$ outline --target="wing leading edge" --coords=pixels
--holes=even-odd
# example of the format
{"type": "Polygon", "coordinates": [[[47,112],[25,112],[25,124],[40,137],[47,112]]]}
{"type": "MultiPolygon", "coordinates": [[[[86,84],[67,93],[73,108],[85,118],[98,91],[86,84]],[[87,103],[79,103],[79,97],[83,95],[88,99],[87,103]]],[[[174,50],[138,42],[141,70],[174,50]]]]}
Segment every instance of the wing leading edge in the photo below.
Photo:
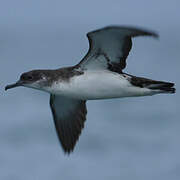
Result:
{"type": "Polygon", "coordinates": [[[151,36],[156,38],[159,36],[154,32],[137,28],[130,27],[116,26],[110,26],[90,32],[87,35],[89,42],[89,48],[88,52],[85,56],[80,62],[77,66],[78,67],[84,70],[105,69],[121,73],[122,71],[126,66],[126,62],[127,56],[128,56],[132,46],[132,38],[138,36],[151,36]]]}

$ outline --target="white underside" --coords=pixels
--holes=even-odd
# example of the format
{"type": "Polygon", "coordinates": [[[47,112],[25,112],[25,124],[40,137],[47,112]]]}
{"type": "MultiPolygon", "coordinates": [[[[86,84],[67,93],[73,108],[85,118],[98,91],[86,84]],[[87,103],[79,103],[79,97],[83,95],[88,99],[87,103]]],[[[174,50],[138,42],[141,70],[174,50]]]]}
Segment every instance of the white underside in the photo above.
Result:
{"type": "Polygon", "coordinates": [[[142,88],[136,87],[131,85],[127,79],[123,76],[117,73],[112,72],[107,70],[105,71],[100,70],[102,71],[85,71],[83,75],[76,76],[72,77],[70,81],[68,82],[64,81],[60,81],[47,88],[46,91],[47,91],[53,94],[61,95],[73,98],[85,100],[101,99],[118,98],[126,97],[141,96],[153,95],[157,93],[156,92],[146,88],[142,88]]]}

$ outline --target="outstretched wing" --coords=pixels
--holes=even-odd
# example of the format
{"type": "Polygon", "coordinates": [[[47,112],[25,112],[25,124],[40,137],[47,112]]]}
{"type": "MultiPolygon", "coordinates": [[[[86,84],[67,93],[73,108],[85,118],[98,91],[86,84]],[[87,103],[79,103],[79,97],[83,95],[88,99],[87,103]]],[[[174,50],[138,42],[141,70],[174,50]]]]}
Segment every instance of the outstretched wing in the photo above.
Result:
{"type": "Polygon", "coordinates": [[[56,95],[51,94],[50,97],[50,105],[52,112],[58,137],[59,137],[60,142],[65,153],[69,153],[73,150],[78,139],[81,133],[82,128],[84,127],[84,123],[86,119],[86,115],[87,113],[85,101],[72,99],[56,95]]]}
{"type": "Polygon", "coordinates": [[[148,36],[159,37],[156,33],[141,29],[129,27],[114,26],[110,26],[95,31],[89,32],[87,35],[89,42],[89,50],[85,57],[83,59],[77,66],[79,68],[86,70],[86,69],[90,70],[99,69],[108,69],[112,71],[119,72],[121,73],[124,68],[126,67],[126,59],[130,51],[132,46],[132,42],[131,38],[133,37],[140,36],[148,36]]]}

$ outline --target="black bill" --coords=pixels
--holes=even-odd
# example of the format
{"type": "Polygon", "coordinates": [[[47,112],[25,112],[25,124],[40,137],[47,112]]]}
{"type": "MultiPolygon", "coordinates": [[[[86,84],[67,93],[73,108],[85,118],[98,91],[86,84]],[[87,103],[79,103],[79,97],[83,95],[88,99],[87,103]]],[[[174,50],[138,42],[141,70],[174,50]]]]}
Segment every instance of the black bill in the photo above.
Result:
{"type": "Polygon", "coordinates": [[[13,84],[8,85],[5,87],[5,91],[6,90],[17,87],[22,85],[22,83],[23,82],[19,81],[13,84]]]}

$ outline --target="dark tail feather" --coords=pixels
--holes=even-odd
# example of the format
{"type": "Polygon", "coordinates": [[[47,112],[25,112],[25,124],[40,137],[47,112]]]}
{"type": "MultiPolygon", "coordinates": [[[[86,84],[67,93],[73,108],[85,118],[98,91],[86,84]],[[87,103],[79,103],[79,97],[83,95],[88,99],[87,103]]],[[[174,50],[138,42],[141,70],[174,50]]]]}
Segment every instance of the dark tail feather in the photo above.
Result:
{"type": "Polygon", "coordinates": [[[147,88],[155,90],[160,90],[165,93],[175,93],[176,89],[172,86],[174,86],[174,83],[164,82],[158,82],[160,83],[156,82],[158,83],[148,85],[147,88]]]}
{"type": "Polygon", "coordinates": [[[143,78],[139,77],[131,76],[131,84],[132,84],[139,87],[144,88],[146,88],[154,90],[158,90],[162,92],[163,93],[175,93],[176,89],[174,87],[175,84],[173,83],[160,81],[150,80],[152,79],[143,78]]]}

